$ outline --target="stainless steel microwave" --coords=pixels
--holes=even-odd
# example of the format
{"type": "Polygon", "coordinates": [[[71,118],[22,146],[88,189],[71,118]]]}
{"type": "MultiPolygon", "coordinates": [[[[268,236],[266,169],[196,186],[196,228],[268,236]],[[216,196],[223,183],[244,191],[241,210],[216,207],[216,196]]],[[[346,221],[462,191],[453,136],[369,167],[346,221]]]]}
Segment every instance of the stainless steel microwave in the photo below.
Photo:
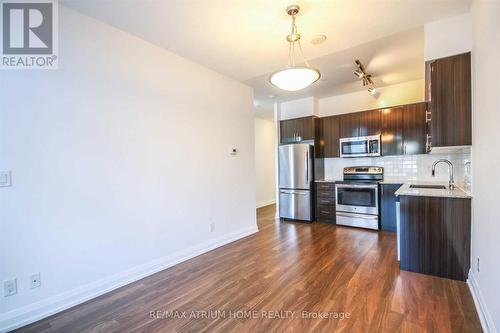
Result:
{"type": "Polygon", "coordinates": [[[354,137],[348,138],[340,138],[340,157],[362,157],[381,156],[381,135],[375,135],[373,136],[354,137]]]}

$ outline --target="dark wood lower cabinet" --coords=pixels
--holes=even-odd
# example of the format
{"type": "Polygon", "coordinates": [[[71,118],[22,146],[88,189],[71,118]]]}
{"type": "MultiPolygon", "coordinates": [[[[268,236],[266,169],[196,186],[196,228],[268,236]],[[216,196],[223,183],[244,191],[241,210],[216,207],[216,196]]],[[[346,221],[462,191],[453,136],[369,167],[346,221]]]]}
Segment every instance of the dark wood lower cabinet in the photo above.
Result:
{"type": "Polygon", "coordinates": [[[325,182],[315,182],[315,207],[316,220],[320,222],[332,223],[335,224],[336,209],[335,208],[335,183],[325,182]]]}
{"type": "Polygon", "coordinates": [[[396,232],[396,198],[395,193],[403,184],[380,184],[380,221],[381,229],[385,231],[396,232]]]}
{"type": "Polygon", "coordinates": [[[401,249],[400,265],[401,269],[431,275],[464,281],[466,280],[470,266],[471,209],[471,199],[412,196],[400,196],[400,239],[401,249]]]}

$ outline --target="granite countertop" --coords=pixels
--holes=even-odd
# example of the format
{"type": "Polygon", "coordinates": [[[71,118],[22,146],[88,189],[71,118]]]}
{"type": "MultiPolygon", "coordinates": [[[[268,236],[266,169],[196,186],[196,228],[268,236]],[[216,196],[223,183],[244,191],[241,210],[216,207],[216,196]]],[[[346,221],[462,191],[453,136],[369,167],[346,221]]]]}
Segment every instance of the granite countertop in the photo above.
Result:
{"type": "Polygon", "coordinates": [[[330,179],[318,179],[314,181],[317,182],[323,182],[334,183],[340,180],[330,179]]]}
{"type": "Polygon", "coordinates": [[[447,187],[448,184],[446,183],[426,182],[415,181],[404,183],[395,193],[396,196],[417,196],[438,197],[461,198],[472,198],[470,191],[467,191],[458,186],[456,186],[454,190],[444,189],[437,189],[415,188],[410,188],[410,185],[414,184],[423,185],[443,185],[447,187]]]}

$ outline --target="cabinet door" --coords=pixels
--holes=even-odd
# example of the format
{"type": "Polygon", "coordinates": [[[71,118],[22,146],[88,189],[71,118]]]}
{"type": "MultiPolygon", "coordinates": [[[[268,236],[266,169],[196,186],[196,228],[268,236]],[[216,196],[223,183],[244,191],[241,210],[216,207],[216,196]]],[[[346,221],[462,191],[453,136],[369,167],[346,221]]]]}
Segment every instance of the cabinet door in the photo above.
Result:
{"type": "Polygon", "coordinates": [[[284,120],[280,121],[280,142],[283,143],[290,143],[295,141],[295,135],[296,131],[295,126],[295,121],[296,120],[293,119],[289,120],[284,120]]]}
{"type": "Polygon", "coordinates": [[[316,117],[307,117],[303,118],[298,118],[297,121],[297,127],[298,135],[304,140],[314,140],[315,138],[315,123],[316,117]]]}
{"type": "Polygon", "coordinates": [[[372,110],[370,111],[365,111],[360,113],[359,120],[359,136],[365,136],[376,135],[381,133],[381,110],[372,110]]]}
{"type": "Polygon", "coordinates": [[[403,107],[394,107],[392,108],[388,108],[381,110],[382,124],[382,134],[381,138],[382,144],[382,156],[398,155],[402,155],[404,153],[403,144],[403,107]]]}
{"type": "Polygon", "coordinates": [[[303,140],[315,140],[315,126],[317,117],[305,117],[280,121],[280,143],[290,143],[300,141],[299,138],[303,140]]]}
{"type": "Polygon", "coordinates": [[[468,145],[472,145],[471,128],[471,62],[470,53],[453,56],[436,60],[431,63],[431,97],[431,118],[432,146],[436,147],[468,145]]]}
{"type": "Polygon", "coordinates": [[[396,232],[396,200],[395,193],[403,184],[381,184],[380,199],[380,214],[381,226],[382,230],[387,231],[396,232]]]}
{"type": "Polygon", "coordinates": [[[340,137],[343,138],[355,137],[359,136],[359,113],[348,113],[350,114],[346,114],[340,115],[340,137]]]}
{"type": "Polygon", "coordinates": [[[320,182],[316,182],[315,185],[316,189],[315,193],[316,203],[316,208],[315,212],[317,221],[329,223],[335,223],[336,212],[335,207],[335,183],[320,182]]]}
{"type": "Polygon", "coordinates": [[[404,106],[404,112],[403,116],[404,124],[403,134],[404,154],[410,155],[411,154],[422,154],[426,153],[426,142],[427,128],[426,119],[427,103],[418,103],[404,106]]]}
{"type": "Polygon", "coordinates": [[[340,116],[330,116],[328,117],[322,118],[321,127],[321,138],[320,143],[322,146],[322,157],[329,158],[335,157],[339,157],[339,150],[340,128],[340,116]]]}
{"type": "Polygon", "coordinates": [[[400,196],[400,244],[401,256],[400,269],[426,274],[466,281],[470,266],[471,199],[415,196],[400,196]]]}

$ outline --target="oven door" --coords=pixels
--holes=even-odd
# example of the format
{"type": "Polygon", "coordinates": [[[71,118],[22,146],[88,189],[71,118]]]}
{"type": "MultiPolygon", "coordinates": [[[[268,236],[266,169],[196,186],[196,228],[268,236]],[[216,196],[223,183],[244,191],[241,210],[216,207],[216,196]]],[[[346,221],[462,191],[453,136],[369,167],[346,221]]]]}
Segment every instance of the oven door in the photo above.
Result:
{"type": "Polygon", "coordinates": [[[368,156],[369,152],[369,139],[361,137],[359,138],[346,138],[340,139],[340,157],[357,157],[368,156]]]}
{"type": "Polygon", "coordinates": [[[335,184],[336,198],[336,212],[346,212],[362,214],[378,215],[378,184],[335,184]]]}

